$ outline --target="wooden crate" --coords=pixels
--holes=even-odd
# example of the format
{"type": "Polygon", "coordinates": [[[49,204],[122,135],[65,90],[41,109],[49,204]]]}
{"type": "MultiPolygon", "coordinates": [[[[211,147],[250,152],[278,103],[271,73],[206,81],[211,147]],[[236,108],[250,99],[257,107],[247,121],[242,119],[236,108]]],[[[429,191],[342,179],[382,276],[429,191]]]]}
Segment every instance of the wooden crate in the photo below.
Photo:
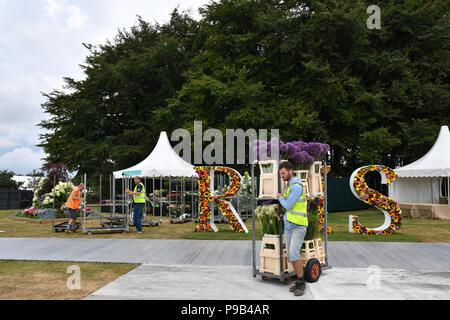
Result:
{"type": "MultiPolygon", "coordinates": [[[[268,198],[272,199],[276,198],[278,191],[278,177],[279,171],[278,162],[274,160],[268,160],[264,161],[260,161],[258,162],[260,169],[260,190],[258,198],[268,198]]],[[[285,182],[284,184],[282,180],[281,187],[283,193],[285,186],[285,182]]],[[[281,160],[280,163],[285,161],[287,160],[281,160]]]]}
{"type": "MultiPolygon", "coordinates": [[[[278,236],[272,235],[265,235],[262,240],[260,254],[260,265],[259,272],[270,273],[276,275],[280,275],[280,265],[279,254],[280,256],[279,240],[278,236]],[[267,248],[267,245],[273,245],[274,249],[267,248]]],[[[322,264],[325,264],[325,254],[322,239],[318,238],[318,239],[304,241],[301,250],[301,259],[304,266],[310,259],[315,258],[322,264]]],[[[284,267],[285,273],[290,273],[294,271],[292,264],[287,262],[286,242],[283,240],[283,249],[284,267]]]]}
{"type": "MultiPolygon", "coordinates": [[[[280,248],[279,237],[275,235],[269,235],[263,237],[261,244],[260,257],[260,265],[259,270],[260,272],[273,274],[278,276],[281,274],[280,265],[280,248]],[[273,245],[275,249],[268,248],[267,249],[267,245],[273,245]]],[[[283,268],[285,273],[289,273],[293,272],[292,264],[287,262],[286,242],[283,240],[283,257],[284,263],[283,268]]]]}
{"type": "Polygon", "coordinates": [[[309,186],[310,196],[315,197],[324,195],[323,194],[320,169],[322,165],[320,161],[316,161],[313,165],[310,166],[309,171],[309,178],[308,182],[309,186]]]}
{"type": "Polygon", "coordinates": [[[294,170],[294,176],[301,180],[303,189],[306,197],[309,197],[310,195],[310,175],[308,170],[294,170]]]}
{"type": "Polygon", "coordinates": [[[311,259],[314,258],[318,259],[321,264],[325,264],[325,254],[322,239],[318,238],[317,239],[304,241],[301,251],[301,258],[304,265],[311,259]]]}
{"type": "Polygon", "coordinates": [[[316,252],[315,241],[313,240],[306,240],[305,242],[304,240],[301,250],[301,259],[305,262],[311,259],[312,258],[316,258],[316,252]]]}
{"type": "Polygon", "coordinates": [[[318,238],[313,241],[315,241],[316,257],[320,262],[321,264],[325,264],[325,253],[322,239],[320,238],[318,238]]]}

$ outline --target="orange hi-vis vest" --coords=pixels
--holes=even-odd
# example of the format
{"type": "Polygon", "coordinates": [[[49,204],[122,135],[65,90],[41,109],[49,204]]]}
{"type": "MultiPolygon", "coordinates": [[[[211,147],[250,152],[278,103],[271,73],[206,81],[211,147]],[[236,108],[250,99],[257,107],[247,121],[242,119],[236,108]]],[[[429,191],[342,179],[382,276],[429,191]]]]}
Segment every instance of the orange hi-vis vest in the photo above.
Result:
{"type": "Polygon", "coordinates": [[[72,192],[69,197],[68,200],[65,205],[68,208],[75,209],[79,209],[80,207],[80,200],[74,200],[73,196],[75,192],[78,199],[79,197],[80,199],[80,192],[78,189],[73,191],[72,192]]]}

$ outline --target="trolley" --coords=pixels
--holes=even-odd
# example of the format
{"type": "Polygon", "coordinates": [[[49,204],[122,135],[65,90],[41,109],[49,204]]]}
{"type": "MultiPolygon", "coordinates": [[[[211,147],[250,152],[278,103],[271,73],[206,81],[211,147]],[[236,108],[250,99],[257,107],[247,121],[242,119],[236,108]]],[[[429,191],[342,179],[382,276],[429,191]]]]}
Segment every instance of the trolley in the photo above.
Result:
{"type": "MultiPolygon", "coordinates": [[[[283,248],[284,246],[282,230],[282,223],[278,224],[279,255],[280,269],[280,275],[276,274],[263,272],[260,271],[261,268],[257,268],[256,261],[255,217],[255,200],[263,200],[255,197],[254,168],[258,161],[254,161],[251,165],[252,209],[252,274],[254,278],[259,274],[263,280],[277,279],[286,285],[290,284],[293,278],[297,274],[294,272],[286,272],[284,265],[284,261],[283,248]]],[[[325,169],[324,172],[324,187],[325,209],[324,215],[325,219],[325,239],[324,243],[325,253],[325,263],[320,263],[318,259],[313,258],[303,262],[304,270],[304,277],[307,282],[316,282],[319,278],[323,270],[331,269],[332,267],[328,264],[327,247],[328,230],[327,221],[327,170],[326,155],[323,164],[325,169]]],[[[278,172],[278,192],[281,193],[281,178],[278,172]]],[[[281,205],[278,203],[278,214],[281,215],[281,205]]],[[[270,199],[264,198],[264,200],[273,200],[275,199],[270,199]]],[[[281,163],[278,159],[278,165],[281,163]]]]}

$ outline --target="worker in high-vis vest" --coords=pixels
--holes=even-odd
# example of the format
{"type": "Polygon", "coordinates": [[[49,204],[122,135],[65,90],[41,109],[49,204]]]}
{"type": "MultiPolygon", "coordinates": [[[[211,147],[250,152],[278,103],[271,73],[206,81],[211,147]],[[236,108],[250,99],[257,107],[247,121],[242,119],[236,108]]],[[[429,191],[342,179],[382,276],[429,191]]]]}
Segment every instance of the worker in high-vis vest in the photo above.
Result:
{"type": "Polygon", "coordinates": [[[71,193],[67,201],[63,207],[67,208],[69,213],[69,219],[70,219],[66,229],[67,234],[68,233],[75,233],[76,231],[75,227],[76,223],[76,220],[78,216],[78,211],[81,207],[80,206],[82,201],[84,201],[84,200],[81,196],[81,191],[83,191],[85,186],[82,182],[81,184],[76,187],[71,193]]]}
{"type": "Polygon", "coordinates": [[[145,206],[146,202],[146,192],[144,184],[141,181],[141,177],[134,177],[135,187],[133,192],[128,189],[126,191],[127,194],[132,195],[133,199],[133,205],[134,209],[133,214],[133,221],[136,228],[137,233],[143,233],[142,226],[141,218],[142,216],[142,212],[145,206]]]}
{"type": "Polygon", "coordinates": [[[297,280],[294,285],[290,290],[296,296],[303,295],[306,290],[306,283],[303,277],[303,265],[300,254],[302,245],[305,237],[308,224],[307,205],[307,200],[303,190],[301,180],[294,176],[293,171],[293,165],[289,162],[284,162],[280,164],[279,172],[281,177],[287,184],[283,195],[279,194],[276,196],[282,206],[287,211],[283,214],[284,218],[284,238],[286,239],[287,251],[287,259],[292,264],[293,268],[297,275],[297,280]]]}

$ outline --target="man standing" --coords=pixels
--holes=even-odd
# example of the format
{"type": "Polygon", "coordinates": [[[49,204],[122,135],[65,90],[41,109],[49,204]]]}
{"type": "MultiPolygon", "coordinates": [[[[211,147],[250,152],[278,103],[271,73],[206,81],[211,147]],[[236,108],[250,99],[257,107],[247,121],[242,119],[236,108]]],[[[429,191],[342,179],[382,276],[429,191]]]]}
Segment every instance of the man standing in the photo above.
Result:
{"type": "Polygon", "coordinates": [[[293,176],[293,166],[289,161],[281,163],[279,171],[282,179],[287,182],[286,188],[283,195],[278,194],[277,198],[282,206],[286,209],[286,214],[284,214],[284,235],[286,239],[287,249],[287,256],[288,262],[292,263],[293,268],[297,275],[297,281],[290,290],[296,296],[302,296],[306,290],[306,283],[303,277],[303,265],[300,254],[302,245],[305,237],[308,224],[307,209],[307,200],[303,191],[301,180],[293,176]]]}
{"type": "Polygon", "coordinates": [[[142,225],[141,220],[142,212],[145,206],[146,200],[146,192],[144,184],[141,181],[141,177],[134,177],[134,181],[136,185],[133,192],[128,189],[127,188],[126,193],[133,196],[134,210],[133,214],[133,218],[134,224],[138,233],[142,233],[142,225]]]}
{"type": "Polygon", "coordinates": [[[81,197],[81,192],[84,188],[85,187],[83,183],[82,182],[79,186],[72,191],[67,201],[64,206],[68,209],[69,215],[69,222],[67,226],[66,232],[69,233],[73,233],[76,231],[75,228],[76,220],[78,215],[78,211],[80,208],[80,202],[85,200],[81,197]]]}

